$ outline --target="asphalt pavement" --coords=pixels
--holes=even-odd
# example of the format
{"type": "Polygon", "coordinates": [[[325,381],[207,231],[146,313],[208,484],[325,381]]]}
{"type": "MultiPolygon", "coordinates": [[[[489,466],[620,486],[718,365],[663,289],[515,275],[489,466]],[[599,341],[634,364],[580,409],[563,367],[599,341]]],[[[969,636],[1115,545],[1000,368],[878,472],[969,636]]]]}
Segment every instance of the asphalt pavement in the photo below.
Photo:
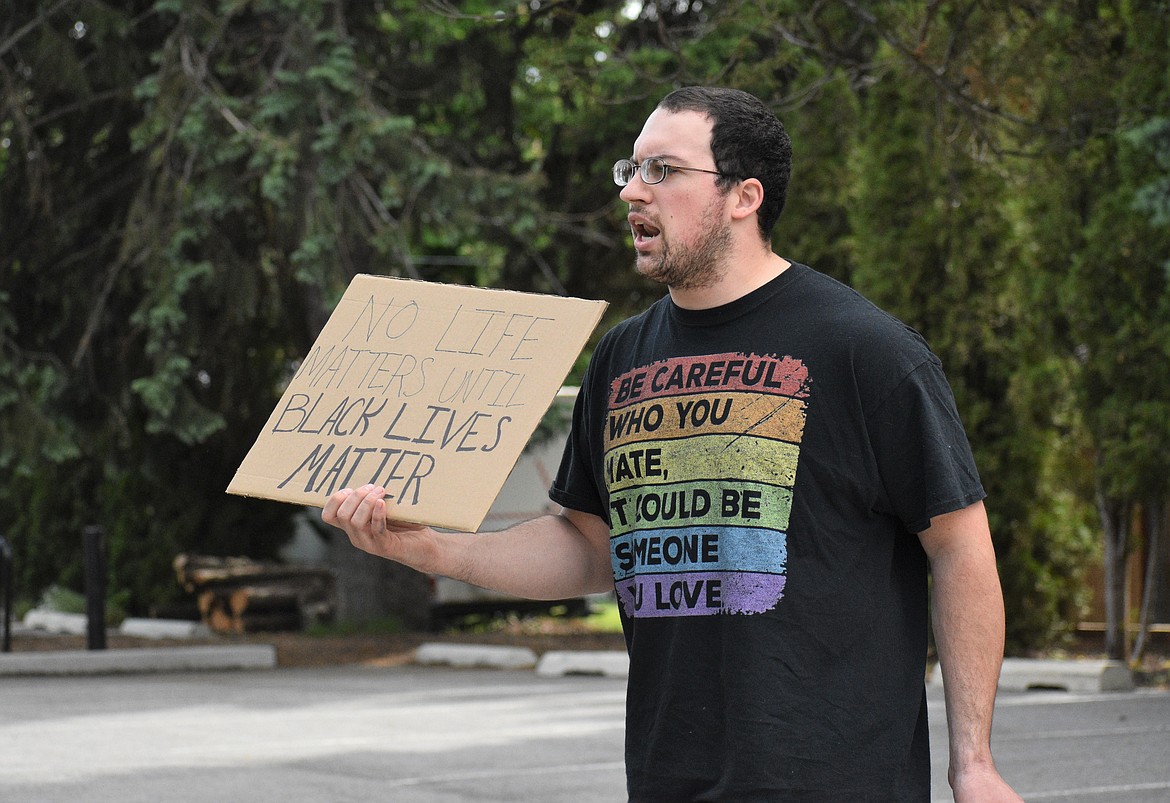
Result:
{"type": "MultiPolygon", "coordinates": [[[[397,801],[425,803],[511,802],[582,803],[625,800],[622,755],[625,679],[600,676],[544,676],[534,671],[409,666],[388,668],[359,667],[0,678],[0,800],[15,803],[125,803],[240,801],[283,803],[397,801]]],[[[1170,800],[1170,692],[1143,690],[1102,693],[1055,691],[1000,692],[992,742],[1001,771],[1027,800],[1149,802],[1170,800]]],[[[947,801],[945,720],[940,688],[928,686],[935,772],[934,799],[947,801]]]]}

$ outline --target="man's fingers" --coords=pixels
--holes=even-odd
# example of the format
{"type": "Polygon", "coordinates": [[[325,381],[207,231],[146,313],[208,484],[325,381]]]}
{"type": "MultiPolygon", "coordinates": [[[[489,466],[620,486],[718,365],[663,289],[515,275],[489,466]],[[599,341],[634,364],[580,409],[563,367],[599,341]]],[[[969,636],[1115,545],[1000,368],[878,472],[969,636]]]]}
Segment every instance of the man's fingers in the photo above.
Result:
{"type": "Polygon", "coordinates": [[[360,526],[361,522],[360,515],[368,493],[370,489],[364,486],[354,493],[339,509],[339,516],[344,525],[348,527],[353,526],[360,526]]]}
{"type": "Polygon", "coordinates": [[[371,517],[370,528],[373,535],[380,536],[384,534],[386,530],[386,502],[381,494],[375,500],[371,512],[371,517]]]}
{"type": "MultiPolygon", "coordinates": [[[[374,520],[374,509],[377,503],[384,497],[385,491],[381,487],[373,486],[364,486],[355,497],[360,497],[348,519],[355,526],[364,528],[374,520]]],[[[343,503],[342,510],[346,507],[343,503]]]]}
{"type": "Polygon", "coordinates": [[[405,522],[391,522],[388,517],[398,510],[395,500],[387,500],[384,486],[366,485],[356,489],[343,489],[330,496],[322,509],[322,518],[324,522],[344,531],[352,545],[369,553],[397,560],[403,553],[403,544],[426,534],[429,529],[424,525],[405,522]]]}
{"type": "Polygon", "coordinates": [[[378,486],[366,485],[356,489],[344,489],[333,494],[327,501],[322,511],[322,519],[327,523],[343,529],[357,528],[361,529],[372,523],[375,531],[384,531],[385,504],[384,499],[385,490],[378,486]]]}
{"type": "Polygon", "coordinates": [[[335,493],[331,496],[327,500],[322,510],[322,519],[327,523],[334,526],[339,526],[339,508],[348,497],[353,493],[352,489],[346,488],[335,493]]]}

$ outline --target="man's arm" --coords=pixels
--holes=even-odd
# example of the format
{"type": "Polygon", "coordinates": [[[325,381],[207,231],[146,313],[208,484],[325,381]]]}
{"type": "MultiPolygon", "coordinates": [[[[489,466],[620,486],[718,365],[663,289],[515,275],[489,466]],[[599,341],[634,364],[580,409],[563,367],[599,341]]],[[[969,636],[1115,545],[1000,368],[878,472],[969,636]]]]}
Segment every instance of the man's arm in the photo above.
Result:
{"type": "Polygon", "coordinates": [[[382,488],[368,485],[357,489],[345,489],[332,495],[322,510],[322,521],[344,530],[355,547],[426,573],[437,574],[501,592],[532,599],[559,599],[606,591],[612,588],[608,525],[596,515],[565,509],[560,514],[540,517],[499,532],[470,534],[442,532],[423,525],[393,521],[394,507],[387,505],[382,488]]]}
{"type": "Polygon", "coordinates": [[[918,535],[930,561],[932,577],[932,618],[944,685],[950,748],[950,766],[948,777],[956,801],[1017,801],[1021,800],[999,776],[990,749],[991,724],[1004,646],[1004,613],[1002,596],[985,508],[981,501],[964,509],[932,518],[930,527],[918,535]]]}

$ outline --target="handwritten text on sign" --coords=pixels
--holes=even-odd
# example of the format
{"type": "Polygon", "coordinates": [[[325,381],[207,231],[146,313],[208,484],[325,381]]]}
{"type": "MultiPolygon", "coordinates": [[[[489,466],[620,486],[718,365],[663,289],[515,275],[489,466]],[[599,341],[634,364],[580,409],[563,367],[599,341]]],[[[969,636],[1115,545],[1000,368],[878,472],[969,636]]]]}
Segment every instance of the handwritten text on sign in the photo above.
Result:
{"type": "Polygon", "coordinates": [[[605,303],[370,276],[357,276],[297,372],[227,491],[319,506],[336,490],[370,483],[383,486],[403,519],[475,530],[604,310],[605,303]]]}

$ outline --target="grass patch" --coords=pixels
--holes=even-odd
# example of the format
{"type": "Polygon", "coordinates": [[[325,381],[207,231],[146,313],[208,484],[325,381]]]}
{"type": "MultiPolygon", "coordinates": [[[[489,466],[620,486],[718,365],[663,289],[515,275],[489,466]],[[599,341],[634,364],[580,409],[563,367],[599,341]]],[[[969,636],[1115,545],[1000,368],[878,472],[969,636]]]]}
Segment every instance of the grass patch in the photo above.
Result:
{"type": "Polygon", "coordinates": [[[582,614],[577,606],[555,605],[542,610],[491,612],[464,615],[449,622],[444,633],[466,633],[479,635],[502,633],[510,633],[520,635],[557,635],[622,633],[622,629],[616,601],[611,599],[604,601],[589,600],[588,613],[582,614]]]}
{"type": "Polygon", "coordinates": [[[591,632],[606,633],[622,633],[622,627],[617,601],[609,601],[604,603],[594,604],[592,613],[584,618],[585,625],[591,632]]]}

